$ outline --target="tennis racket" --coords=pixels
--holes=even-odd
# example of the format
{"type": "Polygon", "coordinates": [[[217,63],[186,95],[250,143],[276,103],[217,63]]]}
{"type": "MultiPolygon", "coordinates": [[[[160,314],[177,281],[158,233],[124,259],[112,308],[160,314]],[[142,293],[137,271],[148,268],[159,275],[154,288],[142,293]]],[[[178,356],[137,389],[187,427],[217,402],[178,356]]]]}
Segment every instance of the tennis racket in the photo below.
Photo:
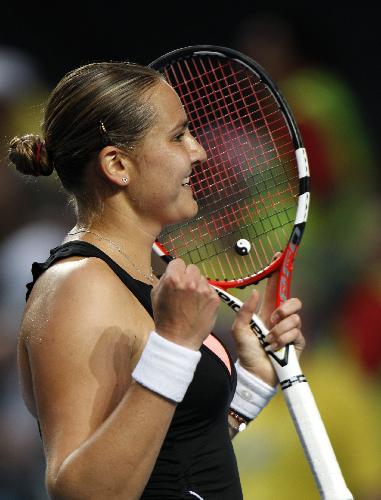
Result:
{"type": "MultiPolygon", "coordinates": [[[[173,51],[154,61],[150,66],[163,74],[179,95],[190,122],[190,130],[207,152],[207,161],[194,167],[190,180],[191,187],[199,208],[198,214],[193,219],[165,228],[152,248],[166,262],[178,257],[197,266],[225,303],[237,313],[243,303],[229,293],[227,289],[255,284],[276,270],[280,270],[276,301],[277,306],[288,299],[294,260],[306,225],[309,203],[309,172],[307,156],[296,124],[284,99],[275,85],[257,63],[240,53],[226,48],[211,46],[194,46],[173,51]],[[275,252],[282,253],[273,261],[275,252]]],[[[280,382],[283,393],[322,498],[328,500],[349,500],[353,498],[346,485],[308,383],[300,368],[293,344],[275,352],[267,351],[280,382]]],[[[254,314],[250,326],[265,349],[268,344],[266,340],[268,330],[260,319],[254,314]]]]}

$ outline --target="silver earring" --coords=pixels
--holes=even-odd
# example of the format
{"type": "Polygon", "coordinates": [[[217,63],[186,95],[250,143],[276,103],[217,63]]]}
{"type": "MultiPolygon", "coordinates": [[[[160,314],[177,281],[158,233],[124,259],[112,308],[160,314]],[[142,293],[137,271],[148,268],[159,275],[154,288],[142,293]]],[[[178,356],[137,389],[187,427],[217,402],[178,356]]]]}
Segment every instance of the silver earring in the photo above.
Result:
{"type": "Polygon", "coordinates": [[[126,177],[122,177],[122,181],[125,183],[129,182],[128,181],[128,178],[126,177]]]}

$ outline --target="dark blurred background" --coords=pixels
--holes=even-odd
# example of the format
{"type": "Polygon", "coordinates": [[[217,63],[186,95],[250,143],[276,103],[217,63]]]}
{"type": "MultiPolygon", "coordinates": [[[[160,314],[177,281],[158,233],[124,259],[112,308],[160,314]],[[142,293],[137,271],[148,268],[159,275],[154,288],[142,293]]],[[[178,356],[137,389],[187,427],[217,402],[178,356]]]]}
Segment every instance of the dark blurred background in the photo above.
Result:
{"type": "MultiPolygon", "coordinates": [[[[25,283],[30,280],[31,262],[46,260],[49,249],[57,245],[72,226],[74,219],[65,195],[55,178],[25,179],[7,166],[6,155],[9,141],[14,135],[38,131],[46,98],[50,90],[67,71],[87,62],[106,60],[127,60],[147,64],[164,53],[179,47],[196,44],[216,44],[240,50],[258,61],[276,81],[289,102],[302,132],[309,155],[312,180],[311,215],[296,266],[292,292],[303,300],[303,328],[308,344],[303,360],[304,371],[310,381],[344,474],[356,500],[381,500],[381,275],[380,104],[379,11],[378,7],[338,8],[307,3],[300,7],[278,6],[262,8],[255,2],[234,1],[197,3],[161,2],[153,5],[119,2],[5,3],[0,8],[0,165],[0,500],[46,500],[43,481],[44,462],[36,423],[24,407],[18,386],[15,353],[17,334],[24,304],[25,283]]],[[[317,500],[318,495],[281,395],[277,395],[273,403],[234,441],[246,500],[317,500]]],[[[233,319],[229,311],[222,309],[216,331],[229,343],[229,327],[233,319]]],[[[243,299],[248,293],[245,289],[238,293],[243,299]]]]}

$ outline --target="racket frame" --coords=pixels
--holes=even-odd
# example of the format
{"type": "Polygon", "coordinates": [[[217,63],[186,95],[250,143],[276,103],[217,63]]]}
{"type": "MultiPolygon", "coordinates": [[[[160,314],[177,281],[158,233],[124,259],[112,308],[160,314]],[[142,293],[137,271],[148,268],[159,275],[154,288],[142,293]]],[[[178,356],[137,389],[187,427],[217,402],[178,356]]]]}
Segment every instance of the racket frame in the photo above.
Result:
{"type": "MultiPolygon", "coordinates": [[[[254,73],[268,88],[282,112],[289,130],[294,145],[299,181],[299,193],[296,214],[295,224],[287,245],[279,257],[262,269],[253,275],[233,280],[217,280],[209,279],[210,284],[223,289],[244,287],[253,284],[257,284],[280,267],[280,287],[277,296],[277,306],[283,301],[287,299],[289,293],[294,259],[303,234],[308,214],[310,196],[309,191],[309,169],[307,155],[297,125],[289,107],[278,88],[260,65],[248,57],[232,49],[207,45],[198,45],[200,46],[187,47],[175,50],[153,61],[150,65],[153,69],[162,71],[175,60],[205,55],[229,58],[246,67],[249,71],[254,73]]],[[[160,243],[156,242],[164,252],[169,254],[160,243]]]]}

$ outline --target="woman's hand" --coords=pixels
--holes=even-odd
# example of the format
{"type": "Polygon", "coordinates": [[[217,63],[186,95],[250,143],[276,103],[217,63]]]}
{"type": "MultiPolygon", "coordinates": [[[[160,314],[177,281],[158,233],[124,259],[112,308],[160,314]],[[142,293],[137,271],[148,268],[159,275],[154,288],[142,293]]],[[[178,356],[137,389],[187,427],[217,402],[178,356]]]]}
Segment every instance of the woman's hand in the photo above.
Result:
{"type": "Polygon", "coordinates": [[[180,259],[174,259],[169,265],[158,283],[153,289],[151,294],[156,332],[169,340],[191,349],[198,350],[202,343],[212,330],[215,322],[220,301],[216,293],[201,274],[195,265],[187,265],[180,259]]]}
{"type": "MultiPolygon", "coordinates": [[[[264,299],[260,308],[258,315],[270,331],[266,339],[270,344],[272,352],[280,349],[289,343],[293,343],[298,357],[299,357],[305,345],[305,340],[301,332],[301,319],[298,313],[302,306],[301,301],[295,297],[286,301],[275,309],[275,301],[279,272],[274,272],[267,282],[264,299]]],[[[269,384],[275,386],[277,379],[272,363],[260,344],[258,339],[249,326],[252,315],[256,312],[259,300],[259,293],[254,290],[237,315],[232,327],[232,334],[235,340],[237,348],[237,354],[243,367],[269,384]]]]}

